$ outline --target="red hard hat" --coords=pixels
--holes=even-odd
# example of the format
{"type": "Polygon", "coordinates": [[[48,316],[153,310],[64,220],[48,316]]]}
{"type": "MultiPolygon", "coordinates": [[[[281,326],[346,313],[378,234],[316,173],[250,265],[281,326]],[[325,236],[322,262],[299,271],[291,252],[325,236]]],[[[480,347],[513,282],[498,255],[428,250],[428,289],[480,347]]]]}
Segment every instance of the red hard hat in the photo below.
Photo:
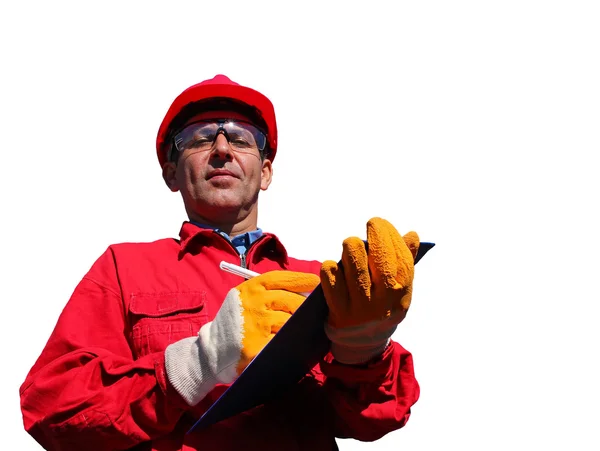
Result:
{"type": "Polygon", "coordinates": [[[270,100],[259,92],[234,82],[224,75],[219,74],[213,78],[199,83],[186,89],[173,101],[160,126],[157,137],[156,145],[157,155],[162,168],[167,159],[165,146],[171,123],[187,104],[216,97],[227,98],[241,102],[257,109],[267,127],[266,133],[270,150],[269,159],[273,162],[277,149],[277,126],[274,108],[270,100]]]}

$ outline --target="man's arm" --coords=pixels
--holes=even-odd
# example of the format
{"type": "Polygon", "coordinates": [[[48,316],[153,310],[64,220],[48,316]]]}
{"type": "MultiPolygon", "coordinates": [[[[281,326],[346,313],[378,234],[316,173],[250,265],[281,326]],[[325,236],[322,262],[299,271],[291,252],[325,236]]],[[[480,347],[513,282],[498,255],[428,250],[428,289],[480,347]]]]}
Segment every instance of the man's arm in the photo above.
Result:
{"type": "Polygon", "coordinates": [[[166,433],[173,429],[185,409],[183,401],[166,382],[164,352],[156,352],[135,361],[127,338],[128,326],[112,252],[109,248],[96,262],[77,287],[63,311],[47,344],[20,389],[21,405],[25,429],[47,450],[111,450],[126,449],[166,433]]]}
{"type": "Polygon", "coordinates": [[[351,438],[363,441],[374,441],[388,433],[404,426],[410,417],[411,407],[418,400],[420,392],[418,383],[414,374],[412,355],[398,343],[391,341],[382,355],[365,364],[357,365],[347,365],[339,363],[330,355],[320,366],[325,378],[324,386],[334,414],[335,436],[341,438],[351,438]]]}
{"type": "Polygon", "coordinates": [[[390,338],[405,316],[411,303],[414,272],[414,262],[419,246],[419,236],[414,232],[401,236],[392,224],[381,218],[371,218],[367,223],[367,244],[357,237],[350,237],[343,241],[342,264],[326,260],[321,267],[321,282],[329,310],[325,331],[331,341],[331,359],[321,365],[326,378],[325,382],[335,414],[336,436],[370,441],[403,426],[410,416],[410,408],[419,398],[419,387],[414,376],[412,355],[390,338]]]}

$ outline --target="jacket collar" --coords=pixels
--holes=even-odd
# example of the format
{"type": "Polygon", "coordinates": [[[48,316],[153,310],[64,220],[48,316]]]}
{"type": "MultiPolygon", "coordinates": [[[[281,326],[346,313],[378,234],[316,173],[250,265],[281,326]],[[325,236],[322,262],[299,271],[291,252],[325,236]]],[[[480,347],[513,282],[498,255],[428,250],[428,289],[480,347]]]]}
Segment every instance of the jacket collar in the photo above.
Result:
{"type": "MultiPolygon", "coordinates": [[[[179,232],[180,238],[180,244],[179,259],[188,251],[190,246],[198,237],[203,236],[209,239],[219,239],[226,240],[226,238],[217,233],[213,229],[200,227],[188,221],[184,221],[179,232]]],[[[253,255],[263,250],[266,252],[274,252],[281,255],[285,263],[289,263],[287,251],[281,242],[274,234],[268,233],[263,233],[262,237],[257,240],[250,248],[248,252],[248,256],[253,255]]]]}
{"type": "Polygon", "coordinates": [[[186,252],[189,247],[190,243],[198,236],[211,236],[214,234],[216,234],[213,229],[206,228],[202,228],[188,221],[184,221],[182,225],[179,233],[180,239],[180,255],[186,252]]]}

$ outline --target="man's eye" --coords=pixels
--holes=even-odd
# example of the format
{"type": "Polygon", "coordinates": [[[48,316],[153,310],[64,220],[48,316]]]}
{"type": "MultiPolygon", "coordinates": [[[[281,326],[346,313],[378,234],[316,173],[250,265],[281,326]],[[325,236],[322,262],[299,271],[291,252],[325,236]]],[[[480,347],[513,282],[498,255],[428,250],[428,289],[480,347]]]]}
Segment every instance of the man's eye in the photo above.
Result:
{"type": "Polygon", "coordinates": [[[245,134],[230,133],[230,143],[231,143],[237,146],[241,146],[245,147],[252,146],[252,145],[254,141],[247,136],[243,135],[245,134]]]}
{"type": "Polygon", "coordinates": [[[232,139],[231,141],[233,144],[245,146],[249,146],[251,144],[246,139],[237,137],[239,138],[232,139]]]}
{"type": "Polygon", "coordinates": [[[211,143],[211,141],[206,137],[199,137],[190,141],[188,145],[189,148],[194,148],[206,146],[206,145],[211,143]]]}

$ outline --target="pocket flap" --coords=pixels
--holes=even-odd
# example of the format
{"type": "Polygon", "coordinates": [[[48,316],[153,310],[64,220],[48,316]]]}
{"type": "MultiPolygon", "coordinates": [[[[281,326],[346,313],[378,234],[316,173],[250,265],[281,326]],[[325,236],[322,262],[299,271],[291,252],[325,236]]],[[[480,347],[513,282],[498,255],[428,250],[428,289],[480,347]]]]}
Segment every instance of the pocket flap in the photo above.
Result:
{"type": "Polygon", "coordinates": [[[153,317],[158,317],[168,315],[177,312],[182,312],[198,310],[204,306],[205,300],[205,291],[197,291],[199,292],[145,293],[132,294],[129,309],[132,314],[153,317]]]}

